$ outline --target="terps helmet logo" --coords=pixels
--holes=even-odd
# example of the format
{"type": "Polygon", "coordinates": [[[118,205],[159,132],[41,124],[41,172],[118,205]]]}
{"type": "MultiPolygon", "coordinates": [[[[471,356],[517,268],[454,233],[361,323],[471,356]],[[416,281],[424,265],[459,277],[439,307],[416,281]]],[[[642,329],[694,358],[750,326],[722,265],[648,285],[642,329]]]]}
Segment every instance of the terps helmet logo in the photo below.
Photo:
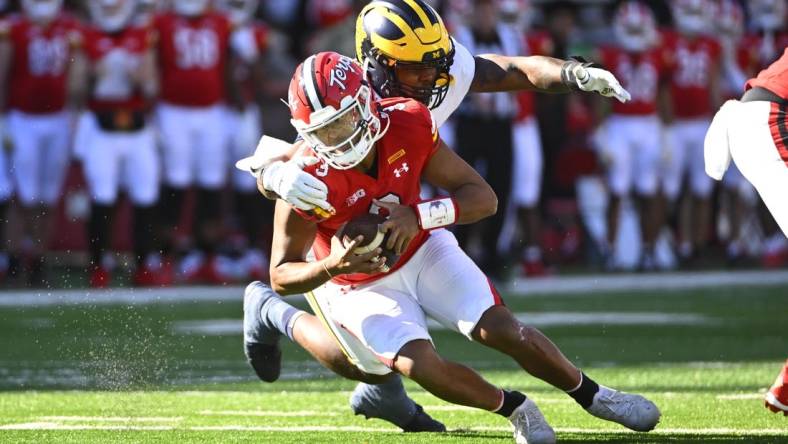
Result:
{"type": "Polygon", "coordinates": [[[329,85],[332,86],[336,83],[342,90],[346,89],[345,83],[349,72],[354,70],[354,62],[350,58],[343,56],[338,59],[336,64],[329,74],[329,85]]]}

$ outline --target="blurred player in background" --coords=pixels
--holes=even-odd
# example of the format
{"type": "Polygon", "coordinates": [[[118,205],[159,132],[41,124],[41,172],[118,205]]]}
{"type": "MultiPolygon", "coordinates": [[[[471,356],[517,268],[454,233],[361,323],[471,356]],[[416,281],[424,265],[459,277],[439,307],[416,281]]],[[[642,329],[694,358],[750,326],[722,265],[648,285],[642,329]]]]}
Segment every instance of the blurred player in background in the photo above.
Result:
{"type": "MultiPolygon", "coordinates": [[[[540,201],[543,167],[543,155],[541,137],[535,113],[534,94],[531,90],[517,93],[517,110],[512,127],[513,163],[511,204],[514,208],[521,239],[516,243],[524,274],[528,276],[543,276],[546,272],[542,256],[540,237],[541,227],[540,201]]],[[[533,12],[529,0],[506,0],[501,2],[501,19],[515,28],[522,38],[520,55],[532,55],[553,56],[553,42],[548,33],[530,30],[530,23],[533,12]]]]}
{"type": "Polygon", "coordinates": [[[88,72],[90,85],[87,116],[80,121],[76,148],[81,154],[83,169],[93,203],[88,228],[91,258],[90,286],[105,287],[110,283],[112,266],[106,257],[119,188],[125,191],[133,206],[133,244],[136,267],[134,285],[153,285],[159,283],[161,258],[153,252],[153,234],[155,226],[155,205],[158,200],[160,165],[154,134],[148,123],[148,113],[152,100],[157,93],[157,76],[152,34],[149,30],[131,25],[136,9],[138,0],[89,0],[88,5],[92,26],[86,30],[85,51],[89,64],[88,72]]]}
{"type": "MultiPolygon", "coordinates": [[[[6,131],[5,112],[4,103],[0,102],[0,242],[3,242],[0,252],[0,282],[2,282],[8,273],[10,258],[8,253],[9,247],[6,235],[7,220],[10,201],[13,193],[13,181],[11,175],[11,166],[9,156],[9,152],[10,142],[7,137],[6,131]]],[[[9,6],[7,0],[0,0],[0,35],[7,33],[6,12],[9,6]]],[[[10,55],[2,53],[10,51],[10,46],[4,45],[0,43],[0,61],[9,59],[10,55]]],[[[0,90],[5,89],[5,75],[0,67],[0,90]]],[[[0,91],[0,98],[4,96],[4,92],[0,91]]]]}
{"type": "Polygon", "coordinates": [[[720,45],[710,37],[713,6],[709,0],[672,0],[671,5],[676,32],[670,31],[663,33],[663,47],[670,72],[670,104],[668,133],[665,141],[666,158],[662,180],[663,191],[669,203],[678,214],[677,232],[679,241],[678,250],[679,257],[685,261],[694,257],[708,242],[711,223],[711,212],[710,197],[713,190],[713,183],[705,173],[703,167],[703,139],[713,112],[720,104],[719,79],[720,45]],[[680,191],[686,178],[690,205],[680,203],[680,191]]]}
{"type": "MultiPolygon", "coordinates": [[[[230,71],[231,81],[238,86],[238,96],[228,109],[228,120],[226,125],[230,146],[230,165],[237,159],[251,154],[263,130],[260,107],[266,87],[272,83],[265,75],[264,58],[268,50],[269,30],[263,23],[254,21],[254,15],[259,5],[259,0],[222,0],[215,3],[218,10],[228,16],[233,27],[229,42],[235,56],[230,58],[230,71]]],[[[242,229],[243,236],[233,241],[233,254],[220,256],[217,266],[219,275],[228,280],[266,279],[268,262],[261,245],[262,229],[270,224],[272,209],[270,202],[259,199],[254,178],[232,167],[230,180],[234,193],[234,212],[242,229]]]]}
{"type": "Polygon", "coordinates": [[[606,168],[610,198],[607,217],[607,244],[602,247],[606,268],[614,270],[617,266],[614,254],[622,201],[634,192],[637,202],[642,242],[642,250],[639,268],[647,271],[656,269],[655,244],[662,220],[658,197],[662,126],[658,112],[658,100],[665,72],[664,64],[658,47],[659,37],[653,11],[645,4],[638,1],[627,1],[620,4],[613,19],[613,28],[617,45],[601,48],[599,59],[603,65],[610,69],[632,95],[632,100],[625,103],[613,102],[611,112],[600,129],[599,141],[602,161],[606,168]]]}
{"type": "MultiPolygon", "coordinates": [[[[741,86],[748,76],[754,75],[759,69],[759,52],[754,41],[757,37],[745,34],[744,10],[736,0],[717,0],[714,5],[714,33],[721,45],[721,76],[720,90],[724,99],[732,99],[740,96],[741,86]]],[[[757,194],[752,186],[734,165],[729,168],[721,182],[721,196],[726,210],[725,215],[728,222],[726,253],[729,264],[733,265],[739,263],[745,255],[743,226],[757,203],[757,194]]]]}
{"type": "MultiPolygon", "coordinates": [[[[788,48],[785,48],[782,57],[745,83],[745,91],[739,100],[728,100],[716,114],[705,138],[705,169],[709,176],[721,181],[732,159],[743,174],[755,187],[787,238],[788,236],[788,200],[785,195],[788,184],[788,48]]],[[[788,413],[788,361],[766,396],[766,405],[770,410],[788,413]]]]}
{"type": "Polygon", "coordinates": [[[5,89],[0,91],[0,110],[7,109],[6,126],[12,146],[12,163],[17,195],[23,215],[24,249],[29,284],[39,286],[45,283],[44,255],[49,247],[53,210],[61,195],[63,182],[70,160],[71,120],[67,105],[79,97],[79,58],[78,49],[82,44],[81,28],[76,21],[62,12],[62,0],[21,0],[22,13],[9,19],[0,31],[0,83],[5,89]]]}
{"type": "MultiPolygon", "coordinates": [[[[516,95],[500,91],[499,93],[467,95],[455,116],[455,148],[464,161],[478,169],[495,192],[501,211],[477,224],[456,227],[454,232],[463,251],[468,251],[474,233],[478,235],[482,246],[473,257],[483,271],[497,281],[505,278],[506,257],[499,252],[497,246],[509,205],[512,188],[513,158],[513,121],[517,111],[516,95]]],[[[523,54],[522,35],[517,28],[502,23],[497,0],[481,0],[474,3],[470,13],[474,18],[467,27],[459,27],[455,33],[456,40],[472,54],[486,54],[491,53],[512,56],[523,54]]]]}
{"type": "Polygon", "coordinates": [[[228,18],[211,10],[210,0],[172,0],[172,10],[156,17],[153,24],[158,40],[158,66],[160,74],[161,98],[157,112],[157,121],[163,145],[164,179],[161,198],[162,223],[165,230],[178,226],[186,192],[194,184],[196,191],[193,234],[195,248],[182,260],[180,272],[185,281],[222,282],[215,269],[215,255],[217,243],[221,236],[221,191],[227,180],[229,156],[229,142],[225,125],[229,78],[228,59],[231,24],[228,18]]]}

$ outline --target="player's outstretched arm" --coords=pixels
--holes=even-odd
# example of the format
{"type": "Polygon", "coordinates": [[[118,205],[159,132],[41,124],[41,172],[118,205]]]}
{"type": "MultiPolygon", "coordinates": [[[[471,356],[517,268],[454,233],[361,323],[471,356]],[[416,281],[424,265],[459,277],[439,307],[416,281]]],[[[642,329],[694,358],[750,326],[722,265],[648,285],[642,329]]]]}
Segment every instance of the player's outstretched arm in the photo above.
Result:
{"type": "Polygon", "coordinates": [[[470,90],[474,92],[486,92],[532,90],[547,92],[567,92],[571,90],[594,92],[606,97],[613,97],[623,102],[629,100],[630,95],[619,83],[613,74],[608,71],[577,60],[566,61],[546,56],[507,56],[496,54],[482,54],[474,57],[475,63],[475,75],[470,90]]]}
{"type": "Polygon", "coordinates": [[[306,254],[314,239],[317,229],[317,223],[302,218],[290,205],[278,199],[275,210],[270,269],[271,287],[281,295],[301,294],[312,290],[338,275],[352,273],[372,273],[380,271],[385,263],[385,257],[380,257],[381,248],[362,255],[356,255],[351,252],[363,238],[359,237],[345,243],[335,236],[332,240],[331,251],[329,256],[320,260],[311,262],[305,261],[306,254]]]}

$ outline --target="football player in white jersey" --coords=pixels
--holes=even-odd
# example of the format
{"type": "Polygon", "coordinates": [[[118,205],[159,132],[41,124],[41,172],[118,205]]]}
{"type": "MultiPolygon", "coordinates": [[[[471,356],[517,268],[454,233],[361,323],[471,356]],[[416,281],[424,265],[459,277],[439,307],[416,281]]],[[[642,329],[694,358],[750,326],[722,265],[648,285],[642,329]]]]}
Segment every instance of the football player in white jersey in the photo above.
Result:
{"type": "MultiPolygon", "coordinates": [[[[368,80],[376,93],[384,97],[404,96],[419,100],[430,107],[435,125],[441,126],[470,91],[481,92],[532,90],[555,92],[588,91],[626,101],[629,95],[611,73],[577,60],[566,61],[544,56],[514,57],[491,54],[475,56],[451,37],[436,11],[421,0],[374,0],[359,13],[356,29],[356,56],[366,69],[368,80]]],[[[281,350],[278,345],[279,337],[284,334],[307,350],[323,365],[342,376],[361,381],[383,383],[379,385],[360,384],[351,396],[351,406],[355,413],[387,420],[406,430],[445,430],[443,425],[433,420],[406,396],[398,376],[383,379],[362,373],[350,363],[318,319],[285,303],[268,287],[256,282],[248,287],[244,300],[245,353],[260,378],[269,382],[277,379],[280,371],[281,350]]],[[[318,162],[316,158],[301,157],[288,161],[303,144],[298,142],[279,151],[261,146],[247,165],[258,178],[258,188],[267,198],[281,198],[300,210],[326,215],[334,210],[327,201],[327,186],[302,170],[303,166],[318,162]]]]}

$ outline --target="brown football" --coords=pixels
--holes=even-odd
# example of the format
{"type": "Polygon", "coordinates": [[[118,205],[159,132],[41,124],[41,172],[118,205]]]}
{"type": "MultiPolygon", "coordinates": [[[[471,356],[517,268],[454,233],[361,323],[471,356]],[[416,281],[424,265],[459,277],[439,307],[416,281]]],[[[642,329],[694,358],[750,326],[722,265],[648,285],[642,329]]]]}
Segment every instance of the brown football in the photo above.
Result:
{"type": "Polygon", "coordinates": [[[387,218],[379,214],[365,213],[354,218],[347,222],[342,228],[338,234],[339,238],[344,241],[346,239],[351,240],[360,235],[363,236],[363,240],[353,251],[354,254],[364,254],[378,247],[382,248],[382,256],[387,259],[382,271],[387,273],[392,268],[399,258],[399,256],[393,249],[389,249],[384,246],[390,234],[381,232],[378,228],[387,218]]]}

